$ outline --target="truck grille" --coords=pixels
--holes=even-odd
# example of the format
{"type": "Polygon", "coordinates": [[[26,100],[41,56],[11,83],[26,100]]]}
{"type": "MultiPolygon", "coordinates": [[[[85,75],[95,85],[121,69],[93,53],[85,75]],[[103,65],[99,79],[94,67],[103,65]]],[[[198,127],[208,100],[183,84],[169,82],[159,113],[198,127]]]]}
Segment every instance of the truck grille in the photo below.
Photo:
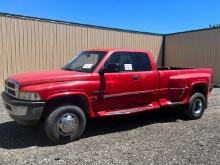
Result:
{"type": "Polygon", "coordinates": [[[5,80],[5,92],[14,97],[16,97],[18,92],[18,83],[12,80],[5,80]]]}

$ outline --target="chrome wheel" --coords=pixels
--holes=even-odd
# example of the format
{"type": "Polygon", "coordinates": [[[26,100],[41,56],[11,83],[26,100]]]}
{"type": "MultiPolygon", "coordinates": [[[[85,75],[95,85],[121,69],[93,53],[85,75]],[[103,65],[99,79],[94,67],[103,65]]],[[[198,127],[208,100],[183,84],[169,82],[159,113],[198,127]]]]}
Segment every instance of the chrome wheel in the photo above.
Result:
{"type": "Polygon", "coordinates": [[[196,99],[193,104],[192,109],[193,113],[197,115],[201,113],[203,110],[203,101],[200,99],[196,99]]]}
{"type": "Polygon", "coordinates": [[[77,116],[75,116],[75,115],[71,113],[67,113],[58,118],[57,123],[57,130],[60,135],[67,136],[71,135],[75,130],[76,132],[79,122],[77,116]]]}

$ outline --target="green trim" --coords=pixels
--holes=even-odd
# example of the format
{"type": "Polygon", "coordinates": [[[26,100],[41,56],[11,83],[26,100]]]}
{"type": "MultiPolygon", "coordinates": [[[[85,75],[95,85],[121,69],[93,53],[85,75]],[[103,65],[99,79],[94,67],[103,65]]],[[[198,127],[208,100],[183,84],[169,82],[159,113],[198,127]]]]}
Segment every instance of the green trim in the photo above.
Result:
{"type": "Polygon", "coordinates": [[[172,33],[166,34],[163,35],[165,36],[174,35],[188,33],[197,32],[210,30],[219,29],[220,29],[220,27],[216,27],[214,28],[208,28],[198,29],[185,31],[172,33]]]}
{"type": "Polygon", "coordinates": [[[15,18],[31,20],[41,21],[45,22],[56,23],[69,25],[85,27],[93,28],[98,29],[108,30],[124,32],[140,34],[149,35],[159,36],[163,36],[163,34],[156,33],[146,32],[131,30],[122,29],[118,28],[114,28],[102,26],[98,26],[89,24],[83,24],[79,23],[71,22],[66,21],[58,20],[43,18],[28,16],[21,15],[17,14],[12,14],[8,13],[0,12],[0,16],[10,17],[15,18]]]}
{"type": "Polygon", "coordinates": [[[166,34],[157,33],[147,32],[131,30],[116,28],[102,26],[98,26],[89,24],[85,24],[73,22],[64,21],[60,20],[50,19],[37,17],[21,15],[17,14],[6,13],[4,12],[0,12],[0,16],[16,18],[21,19],[33,20],[45,22],[55,23],[68,25],[84,27],[99,29],[106,30],[116,31],[132,33],[148,35],[161,36],[165,36],[176,35],[180,34],[196,32],[205,31],[209,30],[220,29],[220,27],[211,28],[207,28],[191,30],[179,32],[170,33],[166,34]]]}

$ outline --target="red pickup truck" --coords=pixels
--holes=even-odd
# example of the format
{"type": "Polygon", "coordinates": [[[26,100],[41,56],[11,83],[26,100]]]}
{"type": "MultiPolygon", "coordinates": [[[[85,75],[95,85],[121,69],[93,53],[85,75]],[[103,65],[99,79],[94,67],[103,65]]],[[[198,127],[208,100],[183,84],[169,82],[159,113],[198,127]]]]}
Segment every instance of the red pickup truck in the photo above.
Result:
{"type": "Polygon", "coordinates": [[[171,106],[182,106],[186,115],[190,119],[196,119],[200,118],[207,107],[207,98],[212,89],[212,69],[206,68],[197,69],[175,68],[163,68],[157,69],[152,53],[145,50],[115,49],[92,49],[82,52],[75,58],[62,67],[62,69],[53,71],[45,71],[19,74],[9,77],[5,82],[5,89],[2,94],[4,104],[10,116],[18,123],[27,125],[35,123],[39,121],[43,121],[46,134],[53,141],[57,143],[64,143],[76,140],[81,136],[84,131],[86,124],[86,119],[91,118],[136,113],[171,106]]]}

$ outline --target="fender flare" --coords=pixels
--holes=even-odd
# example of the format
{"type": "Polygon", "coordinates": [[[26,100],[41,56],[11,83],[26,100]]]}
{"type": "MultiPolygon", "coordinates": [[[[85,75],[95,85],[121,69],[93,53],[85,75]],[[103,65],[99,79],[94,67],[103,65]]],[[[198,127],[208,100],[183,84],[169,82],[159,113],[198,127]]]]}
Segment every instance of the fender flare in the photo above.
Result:
{"type": "Polygon", "coordinates": [[[204,85],[208,86],[208,83],[207,82],[203,80],[204,81],[198,81],[194,82],[190,85],[189,94],[190,95],[194,86],[199,85],[204,85]]]}
{"type": "Polygon", "coordinates": [[[90,117],[94,117],[96,116],[94,112],[92,107],[91,102],[88,95],[84,92],[57,92],[59,93],[55,93],[50,95],[46,97],[46,101],[49,101],[56,98],[61,97],[70,96],[74,96],[79,95],[85,97],[88,103],[89,109],[89,115],[90,117]]]}

